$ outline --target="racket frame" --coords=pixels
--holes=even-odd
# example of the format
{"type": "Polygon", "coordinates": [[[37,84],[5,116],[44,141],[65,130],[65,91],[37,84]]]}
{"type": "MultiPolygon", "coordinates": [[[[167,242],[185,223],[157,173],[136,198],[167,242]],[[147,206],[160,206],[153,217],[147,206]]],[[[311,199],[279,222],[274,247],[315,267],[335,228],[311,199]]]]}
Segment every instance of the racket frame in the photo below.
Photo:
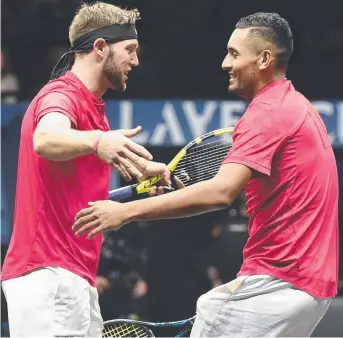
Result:
{"type": "MultiPolygon", "coordinates": [[[[159,328],[176,327],[181,327],[189,325],[193,325],[194,322],[196,318],[196,314],[195,316],[182,320],[177,321],[165,322],[150,322],[128,319],[119,319],[109,320],[104,322],[103,325],[104,326],[103,331],[106,330],[106,325],[112,325],[117,323],[128,324],[134,324],[139,326],[143,326],[146,330],[150,332],[152,337],[155,337],[153,331],[149,329],[152,327],[159,328]]],[[[185,334],[189,332],[191,329],[186,327],[179,331],[175,337],[181,337],[185,334]]],[[[108,334],[105,332],[103,332],[103,334],[108,334]]]]}
{"type": "MultiPolygon", "coordinates": [[[[145,193],[149,193],[154,185],[161,180],[165,176],[161,173],[160,175],[154,176],[148,179],[143,180],[136,184],[128,186],[113,190],[109,191],[109,198],[116,201],[136,196],[145,193]]],[[[227,127],[214,130],[196,138],[190,142],[176,154],[176,155],[167,166],[168,169],[171,173],[174,172],[179,162],[186,156],[187,152],[195,146],[200,145],[203,141],[216,136],[221,136],[225,134],[232,134],[234,129],[233,127],[227,127]]]]}

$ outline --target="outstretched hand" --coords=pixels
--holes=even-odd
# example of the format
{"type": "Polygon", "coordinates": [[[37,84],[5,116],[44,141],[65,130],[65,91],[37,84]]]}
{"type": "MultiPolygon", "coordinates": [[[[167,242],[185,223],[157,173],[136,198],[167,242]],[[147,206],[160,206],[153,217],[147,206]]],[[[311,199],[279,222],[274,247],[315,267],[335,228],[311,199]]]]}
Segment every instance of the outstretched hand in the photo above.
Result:
{"type": "Polygon", "coordinates": [[[165,164],[156,162],[152,162],[152,155],[143,147],[130,139],[138,134],[142,129],[140,126],[133,129],[112,131],[104,132],[100,137],[97,148],[97,156],[110,165],[114,170],[118,171],[123,178],[127,181],[131,181],[133,176],[141,180],[145,178],[161,174],[165,175],[167,168],[165,164]]]}
{"type": "Polygon", "coordinates": [[[118,229],[128,222],[127,215],[128,214],[125,205],[120,203],[115,202],[108,200],[102,200],[104,201],[89,202],[89,207],[79,211],[75,218],[75,221],[72,228],[76,235],[79,236],[89,231],[87,238],[92,238],[98,234],[105,231],[114,230],[118,229]]]}
{"type": "MultiPolygon", "coordinates": [[[[76,235],[79,236],[87,232],[88,232],[87,238],[92,238],[102,232],[118,229],[130,221],[129,214],[128,204],[115,202],[108,200],[101,200],[103,201],[89,202],[88,207],[78,212],[75,218],[75,221],[72,228],[76,235]]],[[[158,187],[154,186],[150,194],[151,196],[163,194],[164,190],[163,186],[158,187]]],[[[175,182],[179,189],[184,187],[180,179],[174,176],[175,182]]],[[[170,174],[168,170],[165,180],[170,181],[170,174]]]]}
{"type": "Polygon", "coordinates": [[[149,191],[149,196],[156,196],[164,194],[167,190],[167,192],[173,191],[177,189],[181,189],[185,187],[185,186],[181,180],[180,180],[175,174],[173,179],[175,184],[176,185],[172,186],[171,181],[171,174],[168,170],[167,177],[167,179],[165,178],[158,182],[157,185],[153,186],[150,192],[149,191]]]}

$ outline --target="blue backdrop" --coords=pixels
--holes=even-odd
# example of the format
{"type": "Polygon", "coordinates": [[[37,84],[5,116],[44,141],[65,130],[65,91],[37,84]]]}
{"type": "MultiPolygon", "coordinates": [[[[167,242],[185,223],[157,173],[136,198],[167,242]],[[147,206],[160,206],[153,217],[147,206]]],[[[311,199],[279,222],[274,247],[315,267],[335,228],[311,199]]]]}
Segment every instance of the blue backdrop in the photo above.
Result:
{"type": "MultiPolygon", "coordinates": [[[[221,127],[234,126],[247,107],[243,101],[192,101],[188,100],[156,101],[147,100],[121,101],[107,101],[107,112],[112,129],[131,128],[140,124],[144,128],[142,133],[136,138],[137,142],[147,145],[182,145],[196,137],[208,131],[221,127]]],[[[343,147],[343,101],[313,101],[313,103],[321,115],[326,125],[333,145],[337,147],[343,147]]],[[[28,103],[22,103],[20,104],[8,106],[2,104],[2,126],[7,125],[16,117],[24,115],[28,103]]]]}
{"type": "MultiPolygon", "coordinates": [[[[107,113],[112,129],[126,129],[141,125],[143,129],[142,133],[134,139],[141,144],[152,146],[181,146],[196,137],[208,131],[222,127],[234,126],[246,109],[246,104],[242,101],[193,101],[187,100],[157,101],[146,100],[123,101],[107,101],[107,113]]],[[[1,238],[2,242],[7,242],[9,238],[12,220],[16,178],[17,155],[20,135],[21,120],[28,106],[27,102],[14,105],[2,105],[1,119],[2,133],[2,157],[1,192],[2,198],[1,202],[2,226],[1,238]]],[[[327,128],[334,147],[343,147],[343,101],[314,101],[313,103],[323,118],[327,128]]],[[[112,189],[116,186],[118,181],[114,175],[112,179],[112,189]]]]}

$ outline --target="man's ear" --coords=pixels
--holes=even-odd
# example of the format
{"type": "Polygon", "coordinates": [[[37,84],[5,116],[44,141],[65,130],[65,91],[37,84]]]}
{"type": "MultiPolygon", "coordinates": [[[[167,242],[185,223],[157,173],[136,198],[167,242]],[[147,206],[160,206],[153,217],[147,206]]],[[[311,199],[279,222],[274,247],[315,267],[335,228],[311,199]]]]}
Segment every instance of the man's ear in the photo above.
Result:
{"type": "Polygon", "coordinates": [[[95,40],[93,44],[93,51],[95,51],[98,55],[103,57],[104,55],[104,49],[107,45],[106,41],[102,38],[99,38],[95,40]]]}
{"type": "Polygon", "coordinates": [[[268,67],[272,61],[273,60],[273,56],[271,51],[269,50],[264,50],[261,55],[260,57],[259,64],[259,69],[262,70],[268,68],[268,67]]]}

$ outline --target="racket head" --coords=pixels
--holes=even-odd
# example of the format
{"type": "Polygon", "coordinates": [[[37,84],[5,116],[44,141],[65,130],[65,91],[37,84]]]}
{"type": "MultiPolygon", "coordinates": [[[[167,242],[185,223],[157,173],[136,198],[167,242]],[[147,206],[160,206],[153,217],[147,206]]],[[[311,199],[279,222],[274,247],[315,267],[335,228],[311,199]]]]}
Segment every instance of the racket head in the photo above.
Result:
{"type": "Polygon", "coordinates": [[[119,320],[113,320],[104,322],[104,327],[102,331],[102,337],[105,338],[134,337],[155,337],[152,331],[144,325],[139,323],[135,321],[118,319],[119,320]]]}
{"type": "MultiPolygon", "coordinates": [[[[196,183],[213,178],[217,172],[224,158],[231,148],[232,142],[233,127],[228,127],[215,130],[205,134],[195,139],[182,148],[179,152],[168,165],[169,171],[174,174],[176,184],[174,184],[176,188],[187,186],[196,183]]],[[[163,178],[163,174],[141,181],[136,184],[118,189],[113,190],[109,192],[109,199],[118,201],[138,195],[150,192],[152,187],[163,178]]]]}
{"type": "Polygon", "coordinates": [[[117,319],[104,322],[104,327],[102,333],[102,337],[112,338],[123,337],[155,337],[154,333],[148,327],[159,328],[174,328],[178,330],[178,333],[174,337],[182,337],[186,336],[191,332],[191,328],[195,320],[196,316],[194,316],[183,320],[168,322],[147,322],[128,319],[117,319]]]}
{"type": "Polygon", "coordinates": [[[213,178],[218,171],[225,157],[232,147],[233,139],[232,141],[233,128],[224,128],[215,130],[201,136],[189,143],[173,160],[168,167],[178,181],[177,185],[180,189],[180,182],[183,186],[187,186],[213,178]]]}

